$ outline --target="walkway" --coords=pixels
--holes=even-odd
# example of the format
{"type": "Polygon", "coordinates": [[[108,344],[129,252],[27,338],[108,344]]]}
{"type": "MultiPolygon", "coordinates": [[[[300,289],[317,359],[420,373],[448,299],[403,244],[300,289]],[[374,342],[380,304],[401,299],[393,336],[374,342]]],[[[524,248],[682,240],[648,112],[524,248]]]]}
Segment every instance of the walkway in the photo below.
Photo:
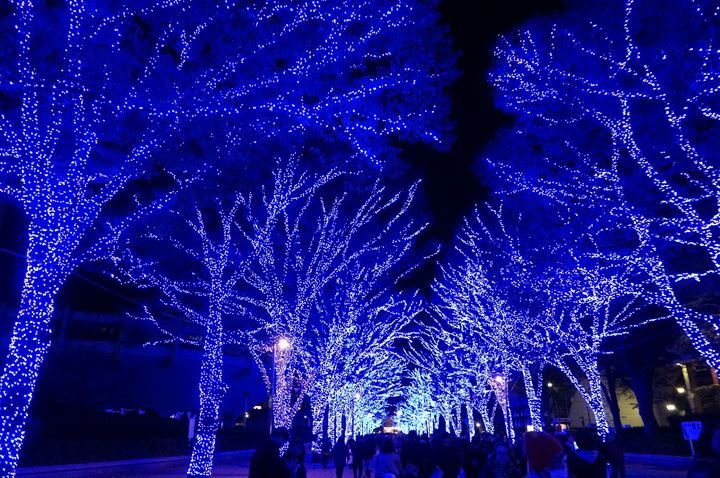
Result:
{"type": "MultiPolygon", "coordinates": [[[[187,464],[187,457],[174,457],[165,459],[149,460],[136,460],[132,461],[55,467],[43,467],[23,469],[19,470],[17,477],[33,478],[184,478],[187,464]]],[[[678,469],[672,460],[648,458],[639,459],[634,458],[628,461],[627,478],[686,478],[686,471],[678,469]]],[[[231,452],[217,455],[212,477],[224,477],[243,478],[248,476],[249,452],[231,452]]],[[[318,464],[310,463],[308,467],[308,478],[335,478],[334,470],[324,469],[318,464]]],[[[352,477],[351,472],[347,469],[343,477],[352,477]]]]}

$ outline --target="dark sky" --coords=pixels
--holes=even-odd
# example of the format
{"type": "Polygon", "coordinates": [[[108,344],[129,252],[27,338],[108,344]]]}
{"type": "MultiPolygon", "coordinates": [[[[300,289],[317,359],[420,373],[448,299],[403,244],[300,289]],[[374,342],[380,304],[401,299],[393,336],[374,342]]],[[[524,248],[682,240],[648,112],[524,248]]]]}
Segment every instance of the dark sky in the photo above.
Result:
{"type": "MultiPolygon", "coordinates": [[[[461,218],[473,205],[487,197],[487,191],[473,172],[473,163],[486,142],[493,137],[498,128],[513,121],[493,107],[492,94],[486,79],[486,72],[492,60],[492,48],[498,35],[512,30],[533,16],[550,14],[562,8],[562,0],[481,0],[474,9],[468,8],[468,3],[458,0],[445,0],[440,3],[441,21],[450,27],[454,46],[461,54],[458,65],[461,74],[450,89],[452,101],[452,116],[456,127],[454,144],[449,152],[438,152],[428,147],[410,147],[403,154],[404,160],[411,164],[415,175],[421,177],[431,225],[425,238],[430,242],[448,244],[453,236],[461,218]]],[[[58,305],[82,309],[124,309],[128,304],[121,296],[133,295],[131,291],[123,291],[98,274],[80,271],[85,276],[105,284],[109,291],[74,275],[64,287],[58,305]]],[[[0,302],[16,303],[23,265],[22,260],[2,252],[0,260],[3,272],[0,281],[0,302]]],[[[6,236],[21,220],[17,213],[6,209],[0,216],[0,235],[6,236]]],[[[411,280],[413,286],[426,286],[432,278],[435,266],[430,263],[411,280]]],[[[22,249],[17,233],[10,233],[13,237],[0,237],[0,247],[16,250],[22,249]]]]}
{"type": "Polygon", "coordinates": [[[488,140],[492,139],[499,127],[513,120],[494,108],[491,89],[486,79],[486,74],[492,60],[492,51],[498,35],[511,31],[533,16],[550,15],[562,8],[563,0],[481,0],[473,10],[468,8],[468,3],[457,0],[445,0],[440,3],[441,21],[450,26],[454,46],[461,54],[458,65],[461,74],[450,90],[453,106],[452,115],[456,125],[456,140],[450,152],[446,153],[433,152],[428,148],[412,148],[405,154],[412,157],[410,161],[420,166],[428,204],[433,216],[432,235],[442,242],[447,242],[453,235],[461,217],[477,202],[485,198],[487,194],[481,179],[473,174],[472,167],[476,157],[488,140]]]}

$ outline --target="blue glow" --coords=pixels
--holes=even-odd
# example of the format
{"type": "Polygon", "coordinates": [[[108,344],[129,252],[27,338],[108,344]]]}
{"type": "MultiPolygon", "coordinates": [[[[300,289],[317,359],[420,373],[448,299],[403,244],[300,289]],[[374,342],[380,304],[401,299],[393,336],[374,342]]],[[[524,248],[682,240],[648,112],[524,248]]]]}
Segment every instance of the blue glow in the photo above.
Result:
{"type": "Polygon", "coordinates": [[[89,2],[72,0],[65,2],[11,1],[4,36],[0,91],[12,104],[0,116],[0,192],[15,198],[25,212],[28,223],[27,267],[20,306],[0,384],[0,475],[13,476],[24,437],[24,428],[38,373],[50,343],[49,329],[56,295],[70,273],[82,262],[105,258],[128,225],[164,205],[170,196],[149,202],[134,196],[136,209],[122,212],[120,220],[105,224],[104,213],[132,190],[133,183],[152,174],[158,163],[179,189],[211,167],[198,160],[183,164],[184,157],[171,149],[196,134],[225,139],[233,148],[256,148],[272,136],[288,140],[314,133],[351,145],[357,161],[380,165],[393,148],[388,145],[393,137],[439,144],[447,130],[447,102],[441,90],[451,81],[453,57],[444,29],[437,27],[434,3],[392,0],[246,3],[170,0],[154,2],[89,2]]]}

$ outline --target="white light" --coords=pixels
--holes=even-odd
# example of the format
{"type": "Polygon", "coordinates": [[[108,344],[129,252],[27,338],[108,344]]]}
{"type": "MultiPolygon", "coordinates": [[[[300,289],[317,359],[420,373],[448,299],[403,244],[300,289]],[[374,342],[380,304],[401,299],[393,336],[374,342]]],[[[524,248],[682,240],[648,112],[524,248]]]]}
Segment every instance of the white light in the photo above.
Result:
{"type": "Polygon", "coordinates": [[[677,409],[676,405],[671,403],[669,403],[665,405],[666,410],[671,411],[676,411],[677,409]]]}
{"type": "Polygon", "coordinates": [[[676,387],[676,390],[678,394],[684,394],[686,393],[686,389],[683,387],[676,387]]]}
{"type": "Polygon", "coordinates": [[[278,350],[283,351],[288,350],[291,346],[290,342],[285,338],[280,338],[277,344],[278,350]]]}

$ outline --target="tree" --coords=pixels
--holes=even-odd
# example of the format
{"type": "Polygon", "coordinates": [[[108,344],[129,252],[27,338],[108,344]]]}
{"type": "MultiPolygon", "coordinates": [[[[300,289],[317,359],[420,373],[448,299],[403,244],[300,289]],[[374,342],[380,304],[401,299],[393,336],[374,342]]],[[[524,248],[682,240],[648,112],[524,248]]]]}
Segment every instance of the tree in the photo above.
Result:
{"type": "Polygon", "coordinates": [[[582,190],[576,199],[589,202],[598,196],[614,196],[613,213],[633,229],[637,246],[626,258],[644,269],[649,279],[648,296],[669,310],[697,350],[710,366],[720,368],[720,353],[712,342],[719,328],[716,316],[694,306],[681,291],[696,284],[706,289],[717,279],[720,263],[717,216],[720,212],[720,175],[715,158],[720,120],[718,105],[720,55],[715,44],[718,37],[717,3],[713,1],[688,2],[619,0],[611,2],[581,2],[557,23],[537,21],[518,33],[501,38],[495,51],[496,61],[490,78],[496,89],[499,107],[520,115],[523,127],[533,122],[551,124],[563,132],[556,136],[574,136],[573,130],[586,132],[586,138],[574,144],[587,158],[590,175],[576,175],[572,167],[562,171],[546,169],[543,179],[556,178],[545,183],[553,191],[582,190]],[[580,180],[576,186],[571,178],[580,180]]]}
{"type": "MultiPolygon", "coordinates": [[[[316,372],[316,377],[310,387],[310,399],[313,410],[313,429],[318,447],[322,438],[324,412],[340,391],[350,410],[345,414],[353,418],[362,414],[365,399],[357,401],[367,394],[363,386],[379,365],[389,360],[396,341],[404,337],[404,328],[421,309],[418,300],[412,296],[406,297],[393,290],[401,273],[398,269],[409,252],[414,236],[407,236],[402,240],[381,246],[370,256],[344,271],[322,295],[318,303],[319,317],[314,321],[313,330],[309,335],[310,365],[316,372]]],[[[355,432],[350,423],[351,435],[355,432]]]]}
{"type": "MultiPolygon", "coordinates": [[[[368,193],[361,188],[343,192],[327,190],[282,211],[268,228],[251,232],[256,255],[243,279],[244,296],[242,301],[256,322],[246,337],[255,360],[263,375],[269,393],[273,392],[273,418],[275,426],[289,426],[319,373],[334,365],[321,363],[326,357],[318,356],[318,347],[323,347],[329,339],[331,348],[345,345],[342,335],[346,333],[337,323],[344,320],[357,320],[351,317],[318,314],[318,308],[323,294],[340,280],[350,280],[348,273],[385,272],[407,253],[420,229],[408,215],[417,187],[411,187],[409,191],[389,196],[379,183],[375,183],[368,193]],[[290,344],[283,354],[281,367],[274,367],[262,359],[267,344],[275,344],[282,338],[290,344]],[[324,337],[322,330],[339,336],[324,337]]],[[[364,295],[349,300],[372,300],[373,289],[358,292],[364,295]]],[[[371,319],[384,306],[378,303],[379,309],[370,308],[371,319]]],[[[346,189],[351,183],[336,183],[336,187],[346,189]]],[[[351,306],[369,306],[360,302],[351,306]]]]}
{"type": "Polygon", "coordinates": [[[453,58],[444,30],[436,27],[434,4],[377,0],[351,4],[343,1],[242,3],[177,0],[127,4],[112,2],[3,2],[0,10],[1,60],[0,95],[0,191],[16,200],[26,214],[28,224],[27,263],[20,306],[0,384],[0,474],[14,475],[35,383],[50,342],[50,326],[56,294],[74,268],[92,259],[104,258],[127,224],[164,203],[164,198],[148,186],[182,185],[207,168],[218,141],[243,153],[272,143],[288,145],[315,132],[349,146],[359,160],[379,165],[392,150],[390,140],[397,138],[439,142],[447,130],[446,101],[440,91],[451,80],[453,58]]]}
{"type": "MultiPolygon", "coordinates": [[[[483,210],[488,217],[484,218],[479,208],[466,219],[457,239],[454,252],[440,268],[440,275],[433,284],[437,310],[452,329],[457,331],[462,346],[471,350],[471,356],[492,358],[496,365],[483,376],[482,382],[490,385],[503,409],[508,431],[512,429],[508,408],[506,387],[512,371],[522,373],[532,425],[537,430],[542,430],[542,386],[542,369],[550,359],[548,346],[535,335],[530,322],[535,319],[537,310],[533,300],[537,294],[532,287],[527,263],[516,248],[520,238],[511,238],[502,221],[502,208],[494,209],[488,207],[483,210]]],[[[482,418],[487,422],[486,404],[480,404],[482,418]]]]}
{"type": "Polygon", "coordinates": [[[296,163],[291,161],[287,166],[274,170],[272,187],[262,187],[267,193],[262,202],[252,201],[253,194],[236,195],[229,200],[215,199],[214,203],[202,207],[197,203],[187,211],[180,209],[156,214],[141,228],[141,232],[124,237],[120,256],[116,259],[124,270],[125,276],[143,288],[153,288],[161,294],[162,308],[154,313],[146,305],[141,319],[152,321],[165,336],[160,342],[180,341],[202,347],[202,355],[199,394],[198,428],[187,476],[211,476],[215,444],[225,387],[223,380],[223,354],[226,346],[236,344],[244,345],[243,339],[248,325],[240,302],[242,293],[237,289],[258,249],[247,232],[238,227],[240,217],[257,229],[272,227],[283,210],[311,195],[335,176],[333,172],[317,177],[295,173],[296,163]],[[161,319],[167,309],[180,317],[181,324],[161,319]]]}

